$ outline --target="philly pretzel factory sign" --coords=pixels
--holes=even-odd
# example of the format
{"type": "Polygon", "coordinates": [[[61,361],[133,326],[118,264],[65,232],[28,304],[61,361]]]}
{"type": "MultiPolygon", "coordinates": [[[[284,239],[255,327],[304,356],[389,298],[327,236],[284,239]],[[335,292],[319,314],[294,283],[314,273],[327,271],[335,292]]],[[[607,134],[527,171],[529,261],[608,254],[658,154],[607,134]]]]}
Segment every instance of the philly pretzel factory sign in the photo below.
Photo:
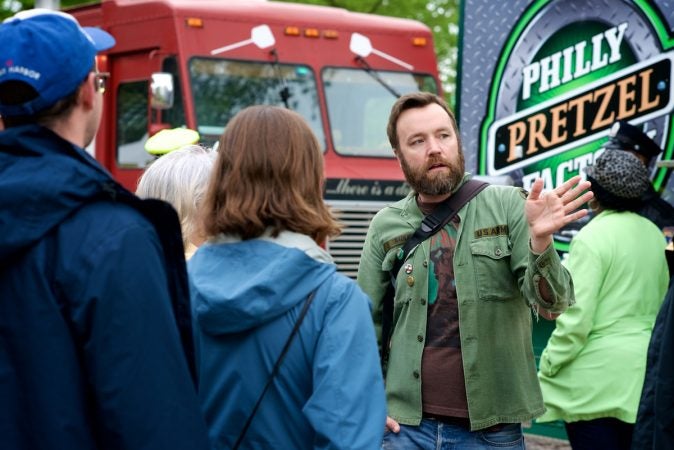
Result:
{"type": "MultiPolygon", "coordinates": [[[[671,84],[674,67],[674,41],[663,21],[659,10],[650,1],[592,0],[541,0],[531,3],[513,26],[502,50],[492,78],[486,113],[480,131],[478,163],[478,173],[489,175],[510,175],[516,183],[528,189],[536,178],[544,178],[547,190],[582,172],[602,151],[612,125],[616,120],[624,120],[641,127],[665,151],[661,158],[670,159],[672,152],[672,112],[674,108],[674,91],[671,84]]],[[[666,171],[652,167],[652,174],[656,189],[665,181],[666,171]]]]}

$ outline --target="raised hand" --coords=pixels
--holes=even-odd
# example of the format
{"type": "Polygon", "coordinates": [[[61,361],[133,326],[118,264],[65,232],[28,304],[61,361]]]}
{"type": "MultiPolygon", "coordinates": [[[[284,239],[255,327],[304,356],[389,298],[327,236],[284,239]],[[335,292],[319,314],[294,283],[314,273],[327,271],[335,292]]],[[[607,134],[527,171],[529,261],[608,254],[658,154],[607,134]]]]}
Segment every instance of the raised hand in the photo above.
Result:
{"type": "Polygon", "coordinates": [[[591,183],[577,175],[551,191],[543,192],[543,179],[537,179],[533,184],[525,205],[525,213],[530,231],[532,250],[537,253],[542,253],[552,241],[552,235],[566,225],[587,215],[588,209],[577,209],[593,197],[593,193],[589,190],[591,183]]]}

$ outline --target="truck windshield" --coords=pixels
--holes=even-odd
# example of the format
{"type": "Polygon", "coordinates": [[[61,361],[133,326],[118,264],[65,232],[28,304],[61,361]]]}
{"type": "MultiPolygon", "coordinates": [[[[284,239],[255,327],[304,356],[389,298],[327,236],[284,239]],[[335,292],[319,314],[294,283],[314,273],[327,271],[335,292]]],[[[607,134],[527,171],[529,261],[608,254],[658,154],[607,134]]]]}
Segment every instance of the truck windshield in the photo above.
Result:
{"type": "Polygon", "coordinates": [[[264,104],[286,107],[283,97],[285,87],[287,87],[287,106],[304,117],[325,149],[325,143],[315,78],[309,67],[302,65],[276,64],[264,62],[237,61],[211,58],[192,58],[189,64],[190,80],[198,128],[204,142],[211,144],[218,140],[228,122],[237,112],[251,105],[264,104]]]}
{"type": "Polygon", "coordinates": [[[380,81],[364,70],[340,68],[327,68],[322,70],[322,79],[325,89],[328,113],[335,150],[341,155],[373,157],[394,157],[386,133],[386,128],[390,110],[396,99],[390,89],[401,95],[417,91],[428,91],[437,93],[437,86],[433,76],[400,72],[376,71],[380,81]],[[385,83],[389,90],[381,84],[385,83]]]}

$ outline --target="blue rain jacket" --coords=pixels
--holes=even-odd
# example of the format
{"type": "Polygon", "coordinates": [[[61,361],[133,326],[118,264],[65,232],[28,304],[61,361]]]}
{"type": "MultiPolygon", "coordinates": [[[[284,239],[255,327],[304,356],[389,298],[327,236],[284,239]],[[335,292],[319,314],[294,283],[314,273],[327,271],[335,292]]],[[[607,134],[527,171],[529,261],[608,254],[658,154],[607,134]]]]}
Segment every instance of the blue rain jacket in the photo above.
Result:
{"type": "Polygon", "coordinates": [[[31,125],[8,129],[0,134],[0,447],[13,450],[114,449],[202,449],[208,447],[207,434],[173,311],[177,298],[167,273],[180,274],[180,265],[170,269],[157,231],[139,210],[114,198],[129,195],[89,155],[45,128],[31,125]]]}
{"type": "Polygon", "coordinates": [[[284,231],[278,239],[258,239],[243,241],[224,237],[201,247],[188,263],[201,401],[214,450],[231,448],[260,394],[309,294],[315,290],[315,298],[308,311],[272,385],[265,396],[242,445],[246,449],[378,449],[381,445],[386,413],[385,396],[369,301],[354,281],[336,272],[334,264],[326,262],[330,257],[308,237],[284,231]]]}

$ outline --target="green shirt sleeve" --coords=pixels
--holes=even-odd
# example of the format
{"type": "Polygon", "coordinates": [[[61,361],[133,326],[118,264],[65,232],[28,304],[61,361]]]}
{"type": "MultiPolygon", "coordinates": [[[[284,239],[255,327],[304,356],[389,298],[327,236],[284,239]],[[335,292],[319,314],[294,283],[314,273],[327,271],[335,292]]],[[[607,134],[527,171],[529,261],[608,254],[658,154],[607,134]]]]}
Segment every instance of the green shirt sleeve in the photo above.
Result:
{"type": "Polygon", "coordinates": [[[372,304],[372,314],[378,343],[381,347],[382,316],[383,312],[383,300],[389,281],[387,272],[383,271],[382,267],[385,256],[385,251],[376,231],[375,218],[369,228],[363,248],[359,265],[357,277],[357,282],[363,291],[370,297],[372,304]]]}
{"type": "Polygon", "coordinates": [[[508,198],[509,204],[509,216],[508,220],[513,250],[511,271],[517,278],[522,295],[530,306],[536,304],[554,313],[560,313],[564,311],[575,302],[573,284],[570,274],[562,265],[559,257],[553,245],[549,246],[540,256],[533,253],[530,246],[530,233],[524,210],[525,195],[516,189],[512,189],[508,198]],[[544,298],[540,289],[540,282],[546,283],[549,296],[548,300],[544,298]]]}

